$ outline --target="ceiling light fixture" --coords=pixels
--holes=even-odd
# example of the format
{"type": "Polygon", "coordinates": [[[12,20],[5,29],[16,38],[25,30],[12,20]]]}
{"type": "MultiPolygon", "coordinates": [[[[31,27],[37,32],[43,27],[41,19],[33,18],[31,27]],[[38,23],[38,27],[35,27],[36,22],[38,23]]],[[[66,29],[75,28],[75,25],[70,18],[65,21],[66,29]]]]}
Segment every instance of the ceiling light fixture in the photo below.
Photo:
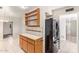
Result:
{"type": "Polygon", "coordinates": [[[20,8],[25,9],[29,8],[26,6],[20,6],[20,8]]]}

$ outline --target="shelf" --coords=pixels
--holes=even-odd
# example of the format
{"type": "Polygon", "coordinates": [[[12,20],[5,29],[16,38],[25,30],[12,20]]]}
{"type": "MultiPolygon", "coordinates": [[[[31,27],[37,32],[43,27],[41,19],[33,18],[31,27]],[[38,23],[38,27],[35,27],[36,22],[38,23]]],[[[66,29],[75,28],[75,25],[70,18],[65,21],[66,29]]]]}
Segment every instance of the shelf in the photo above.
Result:
{"type": "Polygon", "coordinates": [[[40,32],[42,32],[38,30],[26,29],[28,31],[40,32]]]}
{"type": "Polygon", "coordinates": [[[31,27],[39,27],[40,25],[40,12],[39,8],[31,12],[25,14],[25,22],[26,26],[31,27]]]}
{"type": "Polygon", "coordinates": [[[30,21],[34,21],[39,19],[30,19],[32,20],[27,20],[26,22],[30,21]]]}
{"type": "Polygon", "coordinates": [[[28,25],[28,27],[39,27],[41,25],[28,25]]]}
{"type": "Polygon", "coordinates": [[[35,16],[36,15],[38,14],[32,14],[34,15],[26,16],[26,18],[35,16]]]}
{"type": "Polygon", "coordinates": [[[39,14],[40,9],[38,7],[37,9],[25,14],[26,16],[35,12],[38,12],[39,14]]]}

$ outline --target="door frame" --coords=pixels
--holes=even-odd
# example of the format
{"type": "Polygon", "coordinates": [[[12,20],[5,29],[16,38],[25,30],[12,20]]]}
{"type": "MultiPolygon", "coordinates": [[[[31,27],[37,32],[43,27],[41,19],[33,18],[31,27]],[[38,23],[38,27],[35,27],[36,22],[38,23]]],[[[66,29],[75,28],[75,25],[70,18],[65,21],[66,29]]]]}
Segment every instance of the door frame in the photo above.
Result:
{"type": "MultiPolygon", "coordinates": [[[[79,36],[78,32],[79,34],[78,27],[79,29],[78,24],[79,26],[79,22],[78,18],[79,20],[78,14],[79,16],[79,12],[75,13],[67,14],[64,14],[59,16],[59,23],[61,19],[62,21],[61,17],[65,18],[64,17],[64,16],[71,15],[71,14],[75,14],[77,19],[77,40],[76,38],[77,46],[77,52],[79,52],[79,36]]],[[[61,31],[60,33],[60,41],[61,39],[61,31]]],[[[61,44],[60,47],[61,49],[61,44]]],[[[65,20],[65,19],[64,18],[64,20],[65,20]]],[[[66,26],[65,25],[65,27],[66,27],[66,26]]],[[[60,27],[59,28],[60,30],[60,27]]],[[[66,33],[65,34],[66,36],[66,33]]],[[[65,37],[65,39],[66,39],[66,38],[65,37]]]]}

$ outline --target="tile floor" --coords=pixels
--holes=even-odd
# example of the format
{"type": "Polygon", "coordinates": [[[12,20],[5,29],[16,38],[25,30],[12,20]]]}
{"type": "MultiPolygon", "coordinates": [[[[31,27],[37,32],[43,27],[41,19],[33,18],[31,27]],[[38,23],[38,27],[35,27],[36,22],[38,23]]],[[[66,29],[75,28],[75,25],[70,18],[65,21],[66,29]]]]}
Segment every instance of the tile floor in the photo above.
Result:
{"type": "Polygon", "coordinates": [[[17,39],[13,39],[13,37],[9,36],[11,37],[6,38],[2,40],[0,40],[0,53],[25,53],[20,49],[19,44],[19,40],[17,39]]]}
{"type": "MultiPolygon", "coordinates": [[[[20,47],[19,46],[19,39],[15,39],[11,36],[2,40],[0,40],[0,53],[24,53],[20,47]]],[[[60,43],[60,48],[59,53],[73,53],[77,52],[77,45],[76,44],[71,42],[67,40],[64,40],[60,42],[61,44],[60,43]]]]}
{"type": "Polygon", "coordinates": [[[77,53],[78,52],[77,48],[77,44],[72,42],[68,40],[64,40],[60,41],[60,48],[59,53],[77,53]]]}

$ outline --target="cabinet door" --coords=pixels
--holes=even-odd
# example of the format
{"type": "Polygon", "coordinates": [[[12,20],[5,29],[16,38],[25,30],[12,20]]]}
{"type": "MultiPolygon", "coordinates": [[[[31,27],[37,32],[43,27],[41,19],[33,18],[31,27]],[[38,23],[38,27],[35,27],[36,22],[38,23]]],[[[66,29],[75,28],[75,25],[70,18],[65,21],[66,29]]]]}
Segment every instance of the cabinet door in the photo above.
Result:
{"type": "Polygon", "coordinates": [[[28,53],[34,53],[34,45],[28,42],[28,53]]]}
{"type": "Polygon", "coordinates": [[[36,41],[35,42],[35,53],[42,53],[43,45],[43,41],[42,40],[38,40],[36,41]]]}
{"type": "Polygon", "coordinates": [[[22,43],[23,43],[22,47],[23,45],[23,49],[26,53],[27,51],[27,41],[25,41],[24,38],[22,43]]]}
{"type": "Polygon", "coordinates": [[[20,44],[19,42],[21,49],[22,47],[22,38],[20,36],[20,44]]]}

